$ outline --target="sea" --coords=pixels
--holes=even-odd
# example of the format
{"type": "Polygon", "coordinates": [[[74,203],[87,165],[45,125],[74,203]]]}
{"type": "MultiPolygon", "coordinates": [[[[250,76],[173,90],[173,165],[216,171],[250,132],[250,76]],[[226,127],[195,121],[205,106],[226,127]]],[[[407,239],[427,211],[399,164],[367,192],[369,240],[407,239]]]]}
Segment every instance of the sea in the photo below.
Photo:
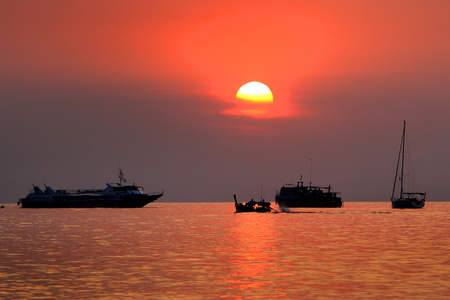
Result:
{"type": "Polygon", "coordinates": [[[392,209],[389,202],[346,202],[342,208],[299,208],[282,210],[274,206],[280,213],[234,213],[234,203],[165,202],[161,200],[141,208],[127,209],[99,208],[73,209],[24,209],[8,203],[0,212],[0,299],[450,299],[450,202],[427,202],[423,209],[392,209]]]}

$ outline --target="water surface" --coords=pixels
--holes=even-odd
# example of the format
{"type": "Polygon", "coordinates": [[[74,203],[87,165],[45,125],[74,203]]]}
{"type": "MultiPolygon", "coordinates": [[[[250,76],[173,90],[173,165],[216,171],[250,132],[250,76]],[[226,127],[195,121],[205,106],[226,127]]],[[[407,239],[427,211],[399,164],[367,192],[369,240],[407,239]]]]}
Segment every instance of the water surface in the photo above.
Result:
{"type": "Polygon", "coordinates": [[[284,213],[234,213],[234,203],[165,203],[160,201],[139,209],[19,209],[10,204],[0,211],[0,298],[7,299],[219,299],[277,298],[288,299],[311,298],[396,299],[442,299],[450,296],[450,202],[427,202],[423,210],[392,210],[389,203],[345,203],[344,208],[297,208],[284,213]]]}

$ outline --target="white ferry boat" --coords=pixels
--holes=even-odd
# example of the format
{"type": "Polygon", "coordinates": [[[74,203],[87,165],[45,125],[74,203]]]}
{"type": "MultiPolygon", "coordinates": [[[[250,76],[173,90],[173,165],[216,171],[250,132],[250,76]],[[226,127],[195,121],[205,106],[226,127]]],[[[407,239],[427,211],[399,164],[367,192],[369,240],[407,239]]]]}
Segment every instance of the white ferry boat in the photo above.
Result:
{"type": "Polygon", "coordinates": [[[45,186],[45,190],[42,190],[38,187],[33,185],[33,190],[24,198],[19,199],[18,204],[23,208],[89,208],[96,207],[119,208],[128,208],[143,207],[163,196],[163,192],[159,193],[144,194],[142,186],[130,185],[123,185],[126,181],[123,172],[119,168],[119,183],[107,183],[106,189],[62,190],[53,190],[50,186],[45,186]]]}

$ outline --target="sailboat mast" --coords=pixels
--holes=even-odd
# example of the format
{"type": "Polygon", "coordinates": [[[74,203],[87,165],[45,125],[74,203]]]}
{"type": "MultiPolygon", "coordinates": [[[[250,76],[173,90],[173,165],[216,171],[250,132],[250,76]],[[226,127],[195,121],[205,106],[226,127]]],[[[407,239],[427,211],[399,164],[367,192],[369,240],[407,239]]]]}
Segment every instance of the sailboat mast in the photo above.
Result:
{"type": "Polygon", "coordinates": [[[406,125],[406,121],[404,121],[404,124],[402,138],[402,156],[401,173],[400,181],[401,185],[400,194],[400,198],[404,197],[403,196],[403,180],[404,162],[404,158],[405,140],[405,135],[406,125]]]}
{"type": "MultiPolygon", "coordinates": [[[[393,189],[391,199],[392,200],[394,199],[396,186],[398,173],[400,164],[403,146],[403,133],[402,136],[401,141],[399,149],[397,162],[395,174],[394,179],[393,189]]],[[[405,128],[405,125],[404,126],[405,128]]]]}

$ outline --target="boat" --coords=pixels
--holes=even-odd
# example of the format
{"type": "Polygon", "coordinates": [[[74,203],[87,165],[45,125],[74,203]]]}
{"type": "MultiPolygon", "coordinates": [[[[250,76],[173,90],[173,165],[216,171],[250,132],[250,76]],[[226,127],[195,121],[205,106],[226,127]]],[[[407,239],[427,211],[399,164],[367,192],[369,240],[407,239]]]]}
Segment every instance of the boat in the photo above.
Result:
{"type": "Polygon", "coordinates": [[[406,129],[406,121],[403,121],[403,130],[401,140],[399,153],[397,163],[393,188],[391,199],[392,208],[410,208],[414,209],[423,208],[425,205],[425,201],[426,193],[416,192],[405,192],[403,188],[404,181],[405,151],[406,129]],[[400,193],[398,197],[395,197],[396,187],[397,180],[400,182],[400,193]],[[400,172],[398,171],[400,166],[400,172]]]}
{"type": "Polygon", "coordinates": [[[91,208],[95,207],[116,208],[130,208],[143,207],[149,203],[153,202],[163,195],[163,191],[159,193],[144,194],[142,186],[130,185],[126,185],[126,180],[121,169],[119,169],[119,183],[107,183],[106,189],[89,189],[67,190],[54,190],[49,186],[45,185],[45,190],[41,190],[38,186],[33,186],[33,190],[24,198],[20,198],[17,204],[23,208],[91,208]]]}
{"type": "Polygon", "coordinates": [[[300,180],[297,185],[287,184],[281,187],[280,191],[277,191],[275,198],[275,202],[281,207],[328,207],[333,208],[342,207],[342,201],[339,192],[332,192],[330,184],[328,187],[312,186],[311,183],[308,185],[304,185],[304,181],[300,180]]]}
{"type": "Polygon", "coordinates": [[[265,202],[263,198],[261,201],[256,201],[252,200],[246,203],[238,203],[236,197],[236,195],[232,195],[234,196],[236,213],[245,212],[271,212],[272,210],[276,212],[276,210],[272,208],[271,207],[271,203],[269,202],[265,202]]]}

